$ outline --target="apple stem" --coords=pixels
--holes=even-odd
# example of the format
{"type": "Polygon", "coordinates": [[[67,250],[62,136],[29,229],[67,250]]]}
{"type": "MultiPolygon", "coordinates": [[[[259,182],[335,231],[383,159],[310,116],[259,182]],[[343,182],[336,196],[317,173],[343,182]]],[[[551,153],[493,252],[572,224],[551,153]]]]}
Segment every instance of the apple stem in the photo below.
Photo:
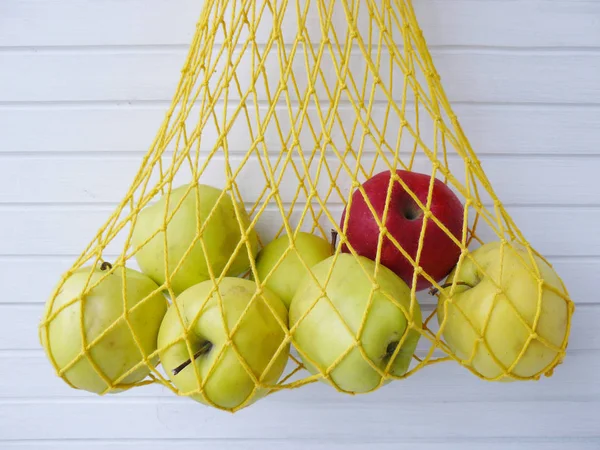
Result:
{"type": "Polygon", "coordinates": [[[386,348],[386,350],[385,359],[389,359],[392,356],[396,349],[399,344],[399,341],[392,341],[394,342],[390,342],[386,348]]]}
{"type": "MultiPolygon", "coordinates": [[[[439,293],[439,289],[432,287],[429,291],[430,296],[431,295],[436,295],[439,293]]],[[[456,281],[456,285],[466,286],[470,288],[471,288],[475,287],[465,282],[459,282],[461,281],[457,282],[456,281]]],[[[447,283],[443,285],[442,284],[441,288],[444,289],[453,285],[453,283],[447,283]]]]}
{"type": "Polygon", "coordinates": [[[332,253],[335,253],[337,243],[338,235],[337,231],[333,229],[331,229],[331,241],[332,253]]]}
{"type": "MultiPolygon", "coordinates": [[[[193,356],[193,361],[210,351],[213,345],[210,341],[206,341],[201,347],[193,356]]],[[[176,375],[189,365],[191,364],[192,360],[189,359],[184,362],[172,370],[173,375],[176,375]]]]}
{"type": "Polygon", "coordinates": [[[106,261],[103,261],[100,267],[101,270],[104,271],[112,269],[112,264],[106,261]]]}

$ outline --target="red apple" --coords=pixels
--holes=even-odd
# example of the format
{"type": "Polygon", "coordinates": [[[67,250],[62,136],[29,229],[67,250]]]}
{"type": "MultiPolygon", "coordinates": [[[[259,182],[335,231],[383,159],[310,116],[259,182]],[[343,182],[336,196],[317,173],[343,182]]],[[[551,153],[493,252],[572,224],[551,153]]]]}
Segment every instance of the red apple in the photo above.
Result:
{"type": "MultiPolygon", "coordinates": [[[[399,182],[395,180],[393,184],[385,226],[390,234],[414,261],[416,257],[419,240],[423,224],[424,212],[399,182]]],[[[448,275],[459,259],[461,248],[430,218],[426,224],[424,240],[419,265],[431,278],[438,282],[448,275]]],[[[347,228],[345,234],[350,245],[359,255],[375,260],[380,229],[361,192],[357,189],[352,195],[347,228]]],[[[440,180],[436,179],[433,186],[431,212],[460,242],[463,224],[463,205],[451,189],[440,180]]],[[[408,286],[412,286],[414,267],[389,238],[385,236],[382,243],[381,263],[393,271],[406,282],[408,286]]],[[[372,177],[362,185],[368,199],[381,222],[392,172],[384,171],[372,177]]],[[[397,174],[422,204],[426,207],[431,175],[398,170],[397,174]]],[[[416,290],[425,289],[432,284],[421,274],[417,279],[416,290]]],[[[343,231],[346,209],[343,211],[340,227],[343,231]]],[[[347,245],[343,244],[342,252],[350,253],[347,245]]]]}

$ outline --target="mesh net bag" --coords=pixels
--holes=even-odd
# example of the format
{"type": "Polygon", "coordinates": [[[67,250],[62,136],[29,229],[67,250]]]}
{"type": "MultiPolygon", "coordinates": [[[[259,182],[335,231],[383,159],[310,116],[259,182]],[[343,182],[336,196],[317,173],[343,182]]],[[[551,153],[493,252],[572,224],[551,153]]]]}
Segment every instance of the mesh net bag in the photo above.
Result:
{"type": "Polygon", "coordinates": [[[441,361],[454,361],[481,378],[492,381],[535,380],[550,374],[565,356],[574,306],[563,283],[546,260],[531,247],[496,196],[448,101],[409,0],[207,0],[204,4],[175,94],[158,133],[122,201],[59,283],[48,301],[40,327],[40,340],[57,374],[72,387],[105,395],[152,383],[220,409],[236,411],[271,393],[321,381],[346,394],[368,393],[441,361]]]}

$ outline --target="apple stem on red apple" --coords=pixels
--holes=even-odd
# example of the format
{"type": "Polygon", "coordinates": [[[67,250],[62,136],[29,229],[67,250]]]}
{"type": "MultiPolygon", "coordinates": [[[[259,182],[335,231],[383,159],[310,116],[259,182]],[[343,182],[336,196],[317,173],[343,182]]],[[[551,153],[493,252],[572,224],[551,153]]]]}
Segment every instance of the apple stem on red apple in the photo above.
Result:
{"type": "MultiPolygon", "coordinates": [[[[193,360],[194,360],[207,353],[211,350],[213,345],[211,341],[206,341],[200,348],[193,356],[193,360]]],[[[190,358],[184,362],[173,369],[172,372],[174,376],[176,375],[189,365],[191,364],[192,360],[190,358]]]]}
{"type": "MultiPolygon", "coordinates": [[[[429,292],[430,295],[436,295],[439,293],[439,289],[432,287],[429,292]]],[[[470,288],[471,288],[475,287],[465,282],[456,282],[456,285],[466,286],[470,288]]],[[[440,287],[444,289],[453,285],[453,283],[452,282],[444,284],[440,287]]]]}

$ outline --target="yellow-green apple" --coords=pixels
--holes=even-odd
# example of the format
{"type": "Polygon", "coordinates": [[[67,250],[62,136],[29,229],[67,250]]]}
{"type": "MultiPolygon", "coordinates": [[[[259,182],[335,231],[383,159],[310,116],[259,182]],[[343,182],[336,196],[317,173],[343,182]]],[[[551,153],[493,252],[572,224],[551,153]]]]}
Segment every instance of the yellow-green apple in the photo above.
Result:
{"type": "MultiPolygon", "coordinates": [[[[93,267],[85,267],[74,272],[60,285],[46,305],[45,315],[40,328],[41,343],[49,359],[54,361],[63,378],[75,388],[101,394],[120,391],[132,384],[144,379],[150,372],[150,367],[142,361],[156,351],[158,331],[162,320],[167,310],[167,301],[153,281],[145,275],[133,269],[117,267],[111,273],[109,264],[93,267]],[[87,345],[92,345],[85,353],[81,334],[84,333],[87,345]],[[125,286],[125,291],[128,325],[125,317],[123,291],[125,286]],[[96,365],[108,382],[94,369],[96,365]],[[134,333],[141,347],[135,342],[134,333]]],[[[148,362],[153,366],[159,361],[157,355],[153,355],[148,362]]]]}
{"type": "Polygon", "coordinates": [[[291,248],[290,239],[286,234],[270,242],[259,252],[256,262],[257,273],[260,280],[270,289],[289,307],[291,300],[301,279],[308,273],[307,269],[330,256],[332,252],[332,246],[328,241],[316,235],[304,232],[298,232],[294,239],[294,248],[291,248]]]}
{"type": "Polygon", "coordinates": [[[567,302],[567,292],[555,271],[543,260],[536,255],[531,256],[525,248],[517,244],[502,244],[498,241],[487,243],[473,251],[448,277],[448,283],[456,282],[454,289],[450,286],[444,288],[439,294],[437,314],[445,341],[456,356],[486,379],[505,381],[519,377],[530,378],[547,371],[557,363],[561,355],[556,350],[567,338],[570,309],[567,302]],[[543,341],[555,347],[549,347],[543,341]]]}
{"type": "MultiPolygon", "coordinates": [[[[165,214],[172,215],[166,228],[168,257],[168,272],[170,283],[175,295],[200,282],[210,279],[209,264],[215,277],[220,276],[231,258],[235,258],[227,270],[227,275],[235,276],[239,275],[250,267],[247,245],[242,245],[234,257],[234,252],[240,241],[242,235],[236,215],[234,203],[231,197],[218,189],[207,185],[200,184],[192,187],[188,185],[181,186],[171,191],[168,206],[166,196],[140,212],[132,236],[132,243],[135,248],[140,247],[135,256],[141,270],[160,285],[164,284],[167,278],[167,271],[165,265],[165,238],[163,229],[165,214]],[[200,228],[203,244],[197,237],[200,228]],[[174,211],[181,202],[179,209],[174,211]],[[181,261],[180,267],[175,271],[181,261]]],[[[258,240],[256,232],[252,229],[248,234],[248,242],[254,259],[258,250],[258,240]]],[[[244,230],[248,228],[250,220],[242,204],[238,204],[244,230]]]]}
{"type": "Polygon", "coordinates": [[[376,269],[376,263],[366,258],[339,253],[317,264],[311,269],[319,283],[307,276],[303,279],[292,300],[290,308],[290,327],[294,344],[299,352],[306,367],[313,374],[329,372],[331,380],[340,390],[350,393],[363,393],[371,391],[390,381],[389,375],[400,376],[406,373],[419,340],[422,323],[420,307],[416,301],[412,305],[409,287],[390,270],[381,265],[376,269]],[[355,343],[357,339],[364,350],[367,360],[355,343]],[[362,330],[359,336],[363,316],[366,316],[362,330]]]}
{"type": "Polygon", "coordinates": [[[288,319],[287,309],[278,297],[266,288],[259,292],[255,283],[246,279],[225,277],[220,282],[217,287],[209,280],[191,287],[178,296],[176,301],[184,323],[182,324],[175,305],[171,305],[160,328],[158,343],[161,364],[181,394],[190,396],[197,401],[224,409],[233,410],[250,405],[268,392],[267,386],[275,384],[285,368],[289,352],[289,343],[285,342],[288,319]],[[261,380],[263,387],[255,390],[255,385],[242,360],[257,380],[261,380]],[[230,334],[235,327],[236,333],[230,334]]]}
{"type": "MultiPolygon", "coordinates": [[[[410,191],[426,207],[431,177],[430,175],[400,170],[396,170],[397,180],[389,170],[377,174],[361,184],[378,220],[382,223],[390,181],[392,186],[385,226],[389,235],[383,235],[380,262],[398,275],[411,287],[413,282],[414,266],[402,253],[389,236],[393,237],[412,259],[416,259],[421,232],[426,214],[410,195],[410,191]],[[402,180],[409,190],[404,188],[398,179],[402,180]]],[[[360,255],[374,260],[376,259],[380,228],[362,192],[358,189],[353,192],[350,207],[346,207],[342,215],[340,226],[343,231],[347,212],[348,222],[344,233],[350,246],[360,255]]],[[[429,218],[425,227],[424,239],[419,261],[419,265],[436,283],[447,276],[459,259],[461,249],[444,230],[429,218]]],[[[430,211],[460,243],[463,229],[463,205],[450,188],[439,179],[434,179],[430,211]]],[[[422,275],[417,276],[416,290],[422,290],[432,284],[422,275]]],[[[342,252],[350,252],[347,243],[342,243],[342,252]]]]}

